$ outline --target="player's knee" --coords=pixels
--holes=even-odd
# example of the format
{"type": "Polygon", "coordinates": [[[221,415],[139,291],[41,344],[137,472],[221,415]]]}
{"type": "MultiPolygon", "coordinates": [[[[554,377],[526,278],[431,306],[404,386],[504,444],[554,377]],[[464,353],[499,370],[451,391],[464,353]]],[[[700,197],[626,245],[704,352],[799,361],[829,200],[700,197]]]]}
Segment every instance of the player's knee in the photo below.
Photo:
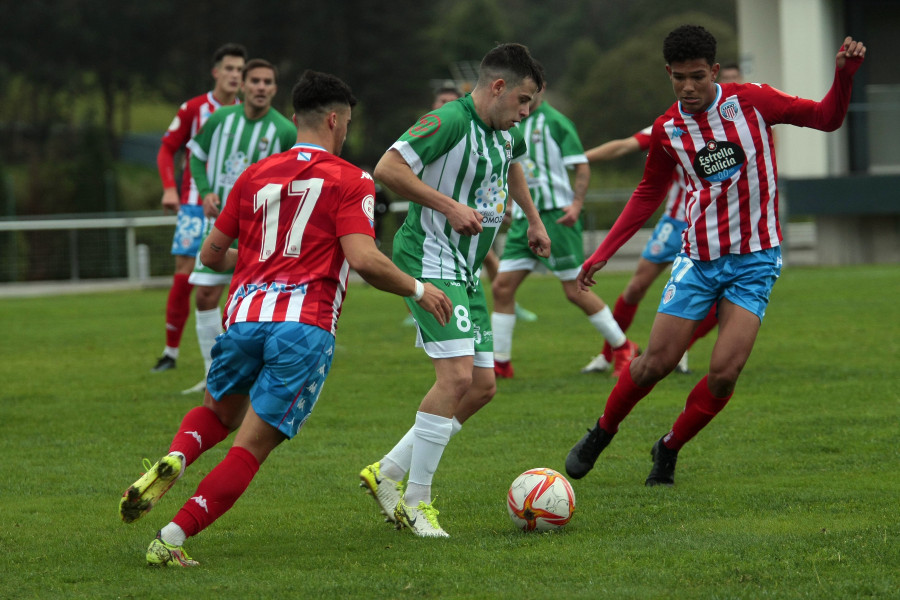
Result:
{"type": "Polygon", "coordinates": [[[448,383],[452,394],[455,398],[460,399],[469,391],[472,386],[472,378],[471,374],[457,374],[448,383]]]}
{"type": "Polygon", "coordinates": [[[495,301],[512,301],[515,291],[515,287],[510,284],[510,282],[504,280],[502,276],[498,275],[496,279],[492,283],[491,288],[493,297],[495,301]]]}
{"type": "Polygon", "coordinates": [[[496,380],[492,380],[490,383],[482,385],[479,390],[483,403],[482,405],[487,404],[495,396],[497,389],[496,380]]]}
{"type": "Polygon", "coordinates": [[[631,305],[638,304],[644,297],[647,291],[647,287],[638,282],[632,281],[626,287],[622,294],[622,296],[625,302],[631,305]]]}
{"type": "Polygon", "coordinates": [[[707,384],[712,395],[718,398],[724,398],[730,396],[733,392],[741,370],[740,368],[734,365],[726,365],[719,367],[711,366],[707,379],[707,384]]]}
{"type": "Polygon", "coordinates": [[[195,301],[198,310],[210,310],[218,307],[219,294],[214,289],[207,286],[196,286],[195,301]]]}
{"type": "Polygon", "coordinates": [[[581,300],[584,293],[576,286],[565,286],[564,289],[566,297],[569,302],[574,304],[580,306],[579,300],[581,300]]]}
{"type": "Polygon", "coordinates": [[[678,361],[668,359],[664,356],[647,353],[639,356],[632,361],[631,366],[631,377],[635,384],[642,387],[647,387],[656,383],[673,371],[678,361]]]}

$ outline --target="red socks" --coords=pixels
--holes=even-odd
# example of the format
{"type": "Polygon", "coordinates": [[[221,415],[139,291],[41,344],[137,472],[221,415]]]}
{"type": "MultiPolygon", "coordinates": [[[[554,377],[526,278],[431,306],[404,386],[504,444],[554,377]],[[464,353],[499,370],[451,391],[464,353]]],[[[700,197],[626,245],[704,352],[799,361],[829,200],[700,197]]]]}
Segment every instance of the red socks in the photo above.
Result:
{"type": "Polygon", "coordinates": [[[717,398],[712,395],[708,387],[707,376],[705,376],[690,393],[687,399],[684,411],[680,414],[673,426],[672,431],[664,438],[664,443],[667,448],[677,451],[709,423],[725,406],[733,394],[725,398],[717,398]]]}
{"type": "Polygon", "coordinates": [[[229,451],[225,458],[201,481],[193,497],[186,502],[173,519],[173,523],[178,524],[188,537],[194,536],[210,525],[218,518],[229,510],[246,489],[259,469],[259,464],[255,457],[245,448],[234,446],[229,451]]]}
{"type": "Polygon", "coordinates": [[[188,282],[189,274],[175,273],[173,280],[173,284],[169,292],[166,309],[166,346],[173,348],[179,348],[184,327],[190,313],[190,294],[194,286],[188,282]]]}
{"type": "Polygon", "coordinates": [[[192,409],[185,415],[169,448],[170,452],[181,452],[185,457],[185,466],[191,465],[202,453],[211,448],[226,438],[230,432],[221,422],[214,412],[206,406],[199,406],[192,409]]]}
{"type": "MultiPolygon", "coordinates": [[[[628,304],[621,295],[617,300],[613,310],[613,318],[624,333],[631,325],[638,308],[639,304],[628,304]]],[[[608,362],[612,362],[612,349],[607,341],[604,345],[602,352],[608,362]]]]}
{"type": "Polygon", "coordinates": [[[608,398],[603,414],[598,421],[600,428],[611,434],[616,434],[619,425],[631,411],[640,400],[650,393],[654,386],[644,388],[636,386],[631,377],[629,368],[624,368],[608,398]]]}

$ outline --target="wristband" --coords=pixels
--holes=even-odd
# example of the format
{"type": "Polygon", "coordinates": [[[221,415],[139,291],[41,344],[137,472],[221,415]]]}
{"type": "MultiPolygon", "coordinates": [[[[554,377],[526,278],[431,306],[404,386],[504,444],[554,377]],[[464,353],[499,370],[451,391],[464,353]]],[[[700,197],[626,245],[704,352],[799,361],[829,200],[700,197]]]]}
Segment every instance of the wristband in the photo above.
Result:
{"type": "Polygon", "coordinates": [[[415,279],[415,293],[406,297],[412,299],[416,302],[420,301],[424,295],[425,291],[424,284],[419,280],[415,279]]]}

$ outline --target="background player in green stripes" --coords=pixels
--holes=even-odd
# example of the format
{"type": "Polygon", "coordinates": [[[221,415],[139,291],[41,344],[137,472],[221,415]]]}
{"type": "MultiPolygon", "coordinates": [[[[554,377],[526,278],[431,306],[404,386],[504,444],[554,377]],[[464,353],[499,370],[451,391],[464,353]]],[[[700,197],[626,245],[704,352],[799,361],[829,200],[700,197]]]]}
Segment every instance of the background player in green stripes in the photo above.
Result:
{"type": "Polygon", "coordinates": [[[407,217],[394,238],[393,260],[402,270],[445,291],[454,307],[451,321],[443,328],[414,302],[407,302],[417,321],[417,342],[432,359],[437,379],[420,404],[413,427],[382,460],[364,468],[359,475],[389,519],[409,528],[418,536],[448,537],[438,522],[431,496],[431,483],[445,446],[465,420],[490,401],[496,390],[493,368],[492,335],[484,292],[477,274],[501,224],[510,194],[520,204],[529,222],[528,238],[530,247],[540,256],[549,256],[550,240],[532,202],[521,165],[513,162],[525,155],[526,148],[521,128],[515,126],[528,115],[531,99],[543,85],[542,76],[527,48],[519,44],[501,44],[486,54],[481,63],[478,80],[471,94],[425,115],[398,140],[380,160],[374,172],[377,178],[399,195],[412,201],[407,217]],[[410,478],[402,498],[399,489],[407,472],[410,478]]]}
{"type": "Polygon", "coordinates": [[[492,328],[494,335],[494,368],[496,377],[511,378],[514,374],[511,359],[513,333],[517,317],[515,311],[515,292],[525,279],[541,262],[560,280],[566,298],[582,310],[590,322],[614,349],[615,377],[637,352],[637,346],[628,340],[603,300],[594,293],[580,291],[576,281],[584,255],[580,216],[590,179],[590,168],[575,127],[570,120],[544,100],[545,85],[533,98],[529,117],[520,126],[526,138],[528,153],[523,163],[531,196],[552,241],[552,253],[546,258],[535,255],[529,247],[526,232],[528,225],[521,210],[513,206],[513,221],[508,232],[497,276],[492,285],[494,305],[492,328]],[[570,182],[568,168],[575,169],[575,187],[570,182]]]}
{"type": "MultiPolygon", "coordinates": [[[[290,149],[296,138],[296,126],[272,107],[272,101],[277,91],[277,69],[268,60],[252,59],[245,66],[242,75],[243,104],[219,109],[209,119],[188,145],[191,152],[191,170],[203,203],[205,218],[205,238],[222,208],[234,183],[246,167],[266,157],[290,149]]],[[[211,351],[217,335],[222,332],[219,304],[224,287],[231,281],[231,271],[219,273],[204,266],[198,258],[189,281],[196,286],[196,327],[198,342],[205,364],[203,380],[184,393],[203,392],[206,387],[206,375],[211,363],[211,351]]]]}

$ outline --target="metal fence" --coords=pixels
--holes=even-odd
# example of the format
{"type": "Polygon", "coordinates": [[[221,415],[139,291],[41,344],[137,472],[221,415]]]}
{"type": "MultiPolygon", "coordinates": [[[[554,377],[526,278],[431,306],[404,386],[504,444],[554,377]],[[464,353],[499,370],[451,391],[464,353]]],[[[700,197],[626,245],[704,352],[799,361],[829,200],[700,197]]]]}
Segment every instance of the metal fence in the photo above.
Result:
{"type": "Polygon", "coordinates": [[[172,260],[169,254],[176,217],[159,215],[155,213],[137,213],[126,215],[56,215],[46,218],[0,220],[0,282],[100,279],[126,279],[138,281],[156,275],[171,274],[172,260]]]}
{"type": "MultiPolygon", "coordinates": [[[[17,219],[0,219],[0,284],[49,281],[121,280],[144,282],[156,277],[170,276],[173,271],[173,261],[170,252],[176,217],[144,212],[124,215],[57,215],[45,218],[17,219]]],[[[627,197],[624,192],[591,195],[584,212],[584,242],[586,254],[590,254],[599,244],[627,197]]],[[[814,223],[794,223],[786,228],[786,244],[794,264],[814,264],[816,236],[814,223]]],[[[632,269],[647,239],[649,229],[635,235],[617,254],[609,269],[632,269]]],[[[392,236],[401,223],[408,206],[406,202],[394,202],[383,226],[381,250],[390,256],[392,236]]],[[[502,233],[498,245],[502,247],[502,233]]]]}

